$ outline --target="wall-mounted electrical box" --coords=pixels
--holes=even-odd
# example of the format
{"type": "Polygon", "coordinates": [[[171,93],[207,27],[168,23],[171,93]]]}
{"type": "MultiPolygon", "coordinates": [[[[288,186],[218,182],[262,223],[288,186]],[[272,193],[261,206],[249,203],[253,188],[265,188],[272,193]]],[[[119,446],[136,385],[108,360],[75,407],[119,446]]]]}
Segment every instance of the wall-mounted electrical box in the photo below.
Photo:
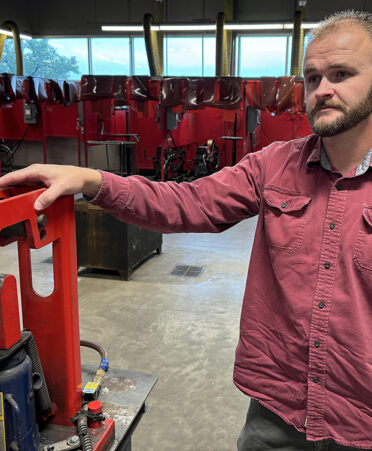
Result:
{"type": "Polygon", "coordinates": [[[36,104],[29,104],[25,102],[24,105],[24,123],[27,124],[36,124],[37,122],[37,108],[36,104]]]}

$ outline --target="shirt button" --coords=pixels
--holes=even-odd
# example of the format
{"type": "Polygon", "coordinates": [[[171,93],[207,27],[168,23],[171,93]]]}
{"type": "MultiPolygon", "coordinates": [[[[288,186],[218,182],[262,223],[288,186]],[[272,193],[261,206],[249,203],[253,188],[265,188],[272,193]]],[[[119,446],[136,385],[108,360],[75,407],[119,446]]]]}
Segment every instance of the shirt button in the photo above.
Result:
{"type": "Polygon", "coordinates": [[[325,269],[329,269],[331,266],[332,265],[328,262],[324,262],[326,263],[324,265],[325,269]]]}
{"type": "Polygon", "coordinates": [[[341,184],[337,184],[339,185],[336,185],[336,189],[339,191],[343,190],[344,188],[345,187],[341,184]]]}
{"type": "Polygon", "coordinates": [[[329,227],[330,227],[331,230],[334,230],[336,226],[335,223],[330,223],[329,227]]]}
{"type": "Polygon", "coordinates": [[[285,202],[284,201],[281,205],[282,208],[286,208],[287,207],[287,203],[285,202]]]}
{"type": "Polygon", "coordinates": [[[315,341],[314,342],[314,346],[317,348],[321,347],[320,346],[320,342],[317,340],[315,341]]]}
{"type": "Polygon", "coordinates": [[[318,305],[319,309],[323,309],[325,306],[324,302],[320,301],[322,302],[319,302],[318,305]]]}
{"type": "Polygon", "coordinates": [[[318,377],[314,377],[313,380],[314,383],[318,383],[319,382],[319,378],[318,377]]]}

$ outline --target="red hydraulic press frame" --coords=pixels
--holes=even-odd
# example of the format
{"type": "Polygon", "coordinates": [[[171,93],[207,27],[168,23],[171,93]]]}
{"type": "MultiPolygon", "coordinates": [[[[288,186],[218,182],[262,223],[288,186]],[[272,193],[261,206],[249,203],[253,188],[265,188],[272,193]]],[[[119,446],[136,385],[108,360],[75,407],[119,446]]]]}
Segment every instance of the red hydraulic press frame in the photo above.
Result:
{"type": "MultiPolygon", "coordinates": [[[[77,279],[77,269],[74,203],[73,196],[61,197],[39,215],[33,208],[35,200],[46,188],[16,187],[0,191],[0,246],[4,246],[17,240],[18,246],[20,285],[22,304],[23,327],[31,330],[35,340],[52,402],[55,404],[55,415],[50,422],[60,425],[71,425],[71,419],[81,407],[81,393],[82,389],[80,351],[77,279]],[[53,255],[54,291],[48,296],[44,297],[37,294],[33,288],[30,249],[38,249],[52,243],[53,255]]],[[[4,280],[1,298],[7,296],[7,302],[0,311],[0,327],[3,322],[2,341],[8,343],[18,336],[19,321],[16,317],[8,324],[9,316],[19,312],[14,300],[17,300],[16,284],[9,277],[4,280]]]]}

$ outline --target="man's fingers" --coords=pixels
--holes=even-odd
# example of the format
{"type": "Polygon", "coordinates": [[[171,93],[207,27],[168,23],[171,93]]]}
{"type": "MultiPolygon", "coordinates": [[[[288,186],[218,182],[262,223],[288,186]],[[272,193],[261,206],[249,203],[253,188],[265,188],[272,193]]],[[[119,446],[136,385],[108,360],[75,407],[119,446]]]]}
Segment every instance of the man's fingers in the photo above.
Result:
{"type": "Polygon", "coordinates": [[[25,184],[29,185],[32,184],[40,184],[40,178],[39,171],[32,167],[28,167],[5,175],[0,178],[0,188],[3,188],[16,185],[25,184]]]}
{"type": "Polygon", "coordinates": [[[49,206],[59,197],[64,194],[62,189],[57,185],[53,184],[45,191],[38,197],[34,204],[34,207],[36,211],[44,210],[45,209],[49,206]]]}
{"type": "Polygon", "coordinates": [[[21,184],[25,182],[26,178],[26,176],[22,174],[18,173],[17,175],[12,174],[14,173],[9,173],[0,178],[0,188],[3,188],[17,184],[21,184]]]}

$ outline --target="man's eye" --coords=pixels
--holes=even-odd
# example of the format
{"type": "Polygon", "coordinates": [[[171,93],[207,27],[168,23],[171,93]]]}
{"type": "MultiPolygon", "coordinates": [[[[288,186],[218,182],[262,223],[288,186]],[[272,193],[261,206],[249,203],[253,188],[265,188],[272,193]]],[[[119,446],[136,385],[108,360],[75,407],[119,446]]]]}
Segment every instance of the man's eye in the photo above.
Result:
{"type": "Polygon", "coordinates": [[[315,75],[311,75],[313,76],[309,76],[308,79],[308,83],[317,83],[319,80],[319,76],[315,75]]]}
{"type": "Polygon", "coordinates": [[[336,74],[336,78],[338,79],[342,79],[347,77],[349,74],[348,72],[344,71],[338,71],[336,74]]]}

